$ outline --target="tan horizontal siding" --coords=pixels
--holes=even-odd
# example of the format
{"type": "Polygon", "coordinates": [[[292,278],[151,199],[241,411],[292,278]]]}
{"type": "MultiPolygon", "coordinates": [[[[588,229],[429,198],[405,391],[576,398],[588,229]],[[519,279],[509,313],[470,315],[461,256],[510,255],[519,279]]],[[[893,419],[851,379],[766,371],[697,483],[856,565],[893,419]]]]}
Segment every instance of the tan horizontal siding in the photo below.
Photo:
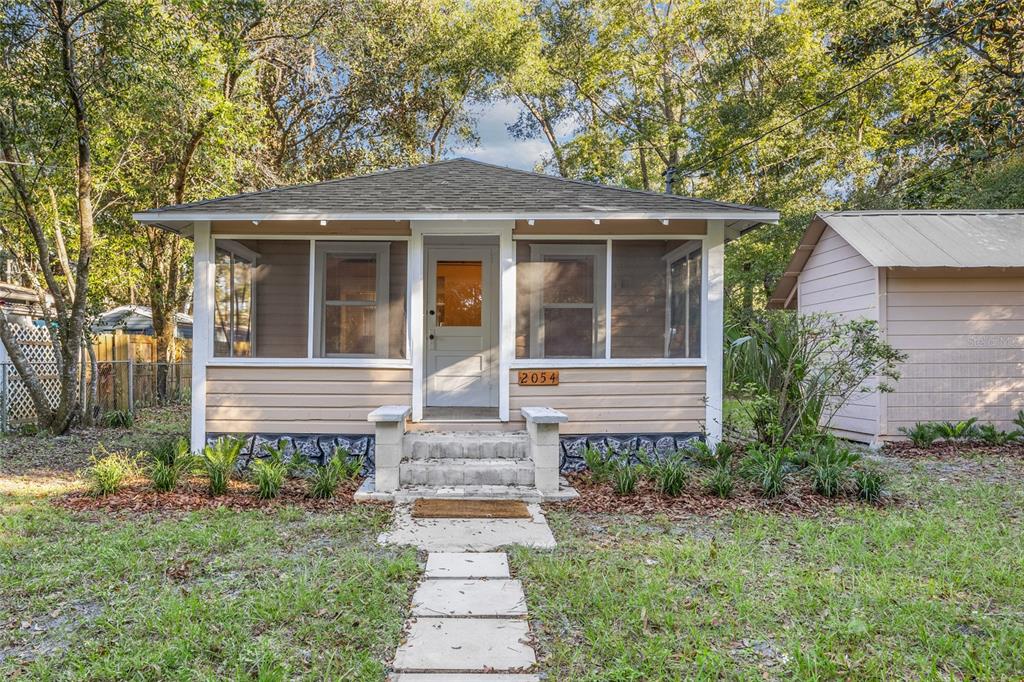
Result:
{"type": "Polygon", "coordinates": [[[911,427],[915,422],[957,420],[974,417],[1003,429],[1013,428],[1012,419],[1024,406],[1024,277],[1016,270],[997,271],[969,270],[918,271],[895,269],[888,274],[888,341],[907,355],[895,393],[888,395],[888,436],[898,436],[900,427],[911,427]]]}
{"type": "Polygon", "coordinates": [[[384,404],[408,404],[411,400],[411,369],[320,368],[238,367],[209,367],[207,371],[207,432],[368,434],[374,431],[366,419],[369,412],[384,404]]]}
{"type": "MultiPolygon", "coordinates": [[[[798,282],[798,307],[801,314],[820,313],[839,316],[844,319],[861,319],[878,320],[878,274],[876,269],[857,251],[830,227],[825,230],[800,274],[798,282]]],[[[858,393],[832,416],[830,428],[844,436],[867,440],[873,439],[878,430],[881,402],[877,393],[858,393]]]]}
{"type": "Polygon", "coordinates": [[[512,372],[510,391],[510,418],[522,428],[521,408],[527,406],[545,406],[564,411],[569,417],[569,422],[562,426],[561,433],[566,434],[693,432],[700,431],[705,418],[706,370],[701,367],[609,368],[561,369],[559,386],[518,386],[516,370],[512,372]]]}

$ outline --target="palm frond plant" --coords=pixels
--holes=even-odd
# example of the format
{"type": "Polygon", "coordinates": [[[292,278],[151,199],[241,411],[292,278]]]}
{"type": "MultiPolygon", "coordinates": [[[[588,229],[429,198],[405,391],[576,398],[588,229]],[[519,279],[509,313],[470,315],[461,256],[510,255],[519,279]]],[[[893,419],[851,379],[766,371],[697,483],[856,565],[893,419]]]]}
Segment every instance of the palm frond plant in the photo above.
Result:
{"type": "Polygon", "coordinates": [[[221,437],[214,443],[205,447],[201,456],[201,465],[208,478],[210,494],[214,496],[222,495],[227,491],[228,485],[235,472],[240,452],[244,441],[238,438],[226,437],[221,437]]]}
{"type": "Polygon", "coordinates": [[[926,422],[916,422],[912,428],[900,427],[899,431],[905,435],[915,447],[922,448],[928,448],[939,438],[939,434],[936,429],[934,424],[926,422]]]}
{"type": "Polygon", "coordinates": [[[1004,445],[1015,442],[1024,436],[1024,431],[1019,430],[1007,431],[1002,431],[992,424],[984,424],[976,427],[975,436],[987,445],[993,445],[997,446],[1004,445]]]}
{"type": "Polygon", "coordinates": [[[953,421],[937,422],[934,427],[939,437],[951,442],[957,442],[969,440],[977,436],[977,425],[978,420],[975,416],[966,420],[958,421],[953,421]]]}
{"type": "Polygon", "coordinates": [[[906,357],[883,340],[876,323],[864,320],[847,321],[823,314],[801,315],[780,311],[766,313],[748,324],[741,333],[736,326],[727,330],[724,375],[726,393],[737,400],[735,410],[743,413],[755,440],[777,448],[787,446],[793,437],[817,432],[821,426],[827,426],[838,411],[856,394],[878,390],[884,392],[893,390],[888,382],[898,379],[897,365],[906,357]]]}

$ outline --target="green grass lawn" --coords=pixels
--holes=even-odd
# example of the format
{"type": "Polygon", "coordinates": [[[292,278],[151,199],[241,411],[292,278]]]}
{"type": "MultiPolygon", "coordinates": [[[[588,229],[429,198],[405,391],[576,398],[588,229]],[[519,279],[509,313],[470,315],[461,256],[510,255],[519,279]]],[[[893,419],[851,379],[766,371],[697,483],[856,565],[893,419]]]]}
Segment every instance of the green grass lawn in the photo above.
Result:
{"type": "MultiPolygon", "coordinates": [[[[359,506],[343,512],[311,513],[292,507],[273,512],[216,510],[169,516],[142,514],[70,513],[52,506],[45,497],[66,490],[74,481],[68,472],[41,471],[37,476],[18,456],[0,460],[0,553],[0,678],[7,679],[19,673],[29,679],[147,680],[242,679],[278,680],[305,679],[384,680],[386,662],[398,645],[411,591],[420,573],[415,552],[378,548],[373,540],[390,518],[388,508],[359,506]]],[[[35,462],[31,440],[37,448],[62,448],[61,462],[85,458],[74,439],[24,439],[3,444],[2,456],[19,452],[35,462]]],[[[166,419],[156,419],[157,425],[140,425],[134,437],[113,429],[107,435],[95,430],[82,440],[131,446],[135,440],[166,432],[166,419]]]]}
{"type": "Polygon", "coordinates": [[[1018,679],[1024,676],[1024,496],[1021,463],[1015,462],[1009,472],[986,479],[963,475],[968,466],[943,477],[923,463],[896,477],[905,503],[893,509],[856,508],[826,519],[793,519],[745,512],[718,519],[648,520],[554,512],[548,515],[561,546],[552,552],[517,550],[512,553],[514,570],[523,581],[547,671],[557,680],[798,679],[1018,679]]]}

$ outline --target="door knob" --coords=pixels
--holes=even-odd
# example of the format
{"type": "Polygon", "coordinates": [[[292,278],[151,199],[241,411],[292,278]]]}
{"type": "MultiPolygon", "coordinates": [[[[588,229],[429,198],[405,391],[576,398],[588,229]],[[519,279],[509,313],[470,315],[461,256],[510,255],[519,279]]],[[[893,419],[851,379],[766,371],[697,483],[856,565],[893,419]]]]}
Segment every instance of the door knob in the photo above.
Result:
{"type": "Polygon", "coordinates": [[[433,334],[429,334],[428,338],[429,340],[433,340],[435,339],[435,335],[433,334]]]}

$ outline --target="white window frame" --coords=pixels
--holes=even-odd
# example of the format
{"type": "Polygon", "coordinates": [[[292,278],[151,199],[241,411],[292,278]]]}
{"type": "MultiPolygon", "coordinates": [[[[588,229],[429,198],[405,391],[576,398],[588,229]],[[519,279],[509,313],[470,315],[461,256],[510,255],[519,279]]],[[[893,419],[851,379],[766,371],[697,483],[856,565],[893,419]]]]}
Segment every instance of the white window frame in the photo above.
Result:
{"type": "Polygon", "coordinates": [[[315,343],[316,358],[362,358],[387,359],[390,338],[389,327],[390,287],[390,245],[386,242],[365,242],[317,241],[314,246],[315,258],[314,266],[315,278],[315,289],[314,293],[315,309],[313,330],[315,343]],[[373,256],[376,260],[376,301],[372,303],[368,302],[336,302],[338,306],[375,307],[375,352],[371,354],[353,353],[326,353],[324,314],[326,307],[329,303],[325,299],[326,258],[327,254],[342,254],[350,256],[373,256]]]}
{"type": "Polygon", "coordinates": [[[543,263],[547,257],[558,257],[589,256],[593,258],[594,269],[593,280],[593,302],[589,304],[545,304],[543,300],[543,287],[532,287],[530,313],[531,317],[530,332],[530,349],[531,359],[560,360],[600,360],[606,356],[608,328],[608,309],[606,295],[608,284],[607,259],[608,249],[607,244],[530,244],[531,263],[543,263]],[[557,309],[580,309],[591,308],[594,330],[592,341],[592,355],[588,358],[574,358],[546,357],[544,350],[544,312],[546,308],[557,309]]]}
{"type": "MultiPolygon", "coordinates": [[[[690,259],[696,251],[701,251],[701,271],[700,275],[701,289],[701,323],[699,349],[698,357],[703,357],[703,340],[704,332],[703,325],[705,284],[703,242],[698,240],[694,243],[688,243],[674,249],[663,256],[666,266],[666,292],[664,358],[670,358],[670,336],[672,316],[673,281],[671,275],[673,265],[683,259],[690,259]]],[[[687,296],[685,305],[686,357],[678,359],[695,359],[690,357],[689,338],[689,319],[690,297],[687,296]]]]}

